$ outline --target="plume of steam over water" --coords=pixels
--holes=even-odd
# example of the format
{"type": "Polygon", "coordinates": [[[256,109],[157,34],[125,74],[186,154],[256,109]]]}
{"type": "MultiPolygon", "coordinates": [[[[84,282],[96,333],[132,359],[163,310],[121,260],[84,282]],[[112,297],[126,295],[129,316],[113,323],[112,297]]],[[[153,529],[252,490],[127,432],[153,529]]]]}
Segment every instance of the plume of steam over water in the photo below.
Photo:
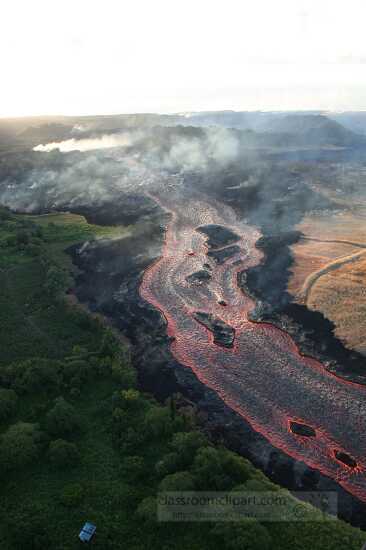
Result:
{"type": "Polygon", "coordinates": [[[187,171],[203,172],[213,163],[221,168],[238,158],[240,145],[239,140],[232,131],[222,128],[208,128],[197,133],[189,134],[174,130],[167,134],[158,130],[132,130],[121,133],[81,139],[72,138],[65,141],[39,145],[34,149],[38,154],[30,153],[32,163],[25,163],[25,168],[19,166],[17,173],[2,179],[0,174],[0,202],[15,210],[31,212],[53,208],[64,208],[80,205],[94,205],[120,198],[122,193],[141,191],[152,183],[160,182],[169,177],[170,173],[178,173],[182,175],[187,171]]]}

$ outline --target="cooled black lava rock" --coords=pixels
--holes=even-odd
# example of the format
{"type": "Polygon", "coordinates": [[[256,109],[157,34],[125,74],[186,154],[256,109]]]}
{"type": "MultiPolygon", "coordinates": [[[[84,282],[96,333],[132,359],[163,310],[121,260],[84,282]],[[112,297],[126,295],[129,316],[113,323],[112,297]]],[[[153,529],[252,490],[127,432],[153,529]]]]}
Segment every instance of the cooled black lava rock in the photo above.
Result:
{"type": "Polygon", "coordinates": [[[219,264],[223,264],[226,260],[240,252],[240,247],[236,245],[232,245],[218,250],[210,250],[207,254],[208,256],[212,258],[219,264]]]}
{"type": "Polygon", "coordinates": [[[347,466],[351,468],[355,468],[357,466],[357,462],[350,456],[348,454],[341,451],[335,450],[334,453],[335,458],[339,461],[343,463],[347,466]]]}
{"type": "Polygon", "coordinates": [[[154,225],[160,227],[158,228],[165,231],[165,225],[161,223],[165,216],[161,211],[157,204],[149,197],[143,194],[121,193],[118,200],[108,201],[97,206],[87,204],[67,207],[69,211],[84,215],[87,219],[89,223],[100,225],[118,225],[122,223],[125,225],[133,224],[144,217],[150,220],[154,220],[154,225]],[[155,222],[155,218],[160,216],[159,222],[155,222]]]}
{"type": "Polygon", "coordinates": [[[301,231],[295,230],[280,233],[269,235],[271,236],[266,235],[259,238],[256,243],[256,248],[265,251],[269,255],[270,253],[275,254],[284,247],[293,244],[297,243],[303,235],[301,231]]]}
{"type": "Polygon", "coordinates": [[[198,227],[196,230],[208,236],[207,245],[210,248],[220,248],[228,245],[238,241],[240,237],[230,230],[223,226],[214,224],[211,224],[198,227]]]}
{"type": "Polygon", "coordinates": [[[214,337],[214,343],[228,348],[232,347],[234,342],[235,334],[235,330],[230,326],[220,319],[216,318],[211,314],[203,312],[195,312],[193,315],[195,319],[213,333],[214,337]]]}
{"type": "Polygon", "coordinates": [[[309,437],[316,437],[316,431],[311,426],[301,423],[291,421],[290,423],[290,427],[291,431],[292,432],[297,435],[309,437]]]}
{"type": "Polygon", "coordinates": [[[293,259],[289,246],[298,240],[302,234],[297,231],[288,231],[269,237],[263,237],[257,241],[256,246],[266,254],[259,264],[242,272],[238,276],[238,284],[245,292],[250,294],[257,301],[257,305],[250,315],[251,320],[271,323],[289,333],[296,343],[303,354],[311,356],[321,361],[327,370],[340,377],[356,383],[366,385],[366,378],[364,364],[366,358],[363,354],[347,348],[335,335],[335,326],[333,322],[326,318],[322,312],[310,310],[303,304],[292,303],[293,298],[287,291],[288,282],[291,275],[291,267],[293,259]]]}
{"type": "Polygon", "coordinates": [[[246,287],[254,294],[255,298],[259,299],[270,306],[271,311],[277,311],[281,309],[291,302],[291,296],[287,290],[287,286],[289,278],[292,274],[290,270],[293,260],[293,256],[289,247],[300,239],[302,234],[298,231],[287,231],[285,232],[263,236],[257,240],[255,247],[263,251],[265,255],[259,264],[249,268],[246,272],[242,274],[242,280],[239,279],[239,286],[246,287]]]}
{"type": "Polygon", "coordinates": [[[198,271],[193,273],[186,277],[186,281],[190,283],[201,283],[209,281],[211,278],[211,274],[206,270],[200,270],[198,271]]]}

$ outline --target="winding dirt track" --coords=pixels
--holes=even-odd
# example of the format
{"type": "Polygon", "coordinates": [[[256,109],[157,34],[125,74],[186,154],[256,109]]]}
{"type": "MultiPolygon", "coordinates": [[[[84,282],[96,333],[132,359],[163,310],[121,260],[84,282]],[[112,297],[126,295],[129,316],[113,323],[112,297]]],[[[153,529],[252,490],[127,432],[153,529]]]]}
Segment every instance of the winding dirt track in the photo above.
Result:
{"type": "Polygon", "coordinates": [[[366,248],[366,244],[348,240],[342,239],[324,239],[312,237],[302,236],[301,239],[303,241],[312,241],[322,243],[343,244],[344,244],[359,248],[366,248]]]}
{"type": "Polygon", "coordinates": [[[260,262],[261,254],[254,246],[259,234],[254,228],[237,221],[231,208],[200,200],[172,198],[156,199],[172,216],[166,234],[166,239],[162,257],[145,272],[140,289],[141,296],[160,310],[167,318],[169,335],[176,337],[170,349],[179,362],[190,367],[204,384],[215,390],[228,405],[235,410],[274,445],[293,457],[335,479],[339,484],[362,500],[366,500],[366,388],[343,380],[327,372],[319,362],[300,355],[295,344],[287,334],[269,324],[251,323],[247,316],[255,303],[237,287],[237,273],[260,262]],[[198,226],[211,223],[223,225],[235,231],[242,239],[238,242],[241,251],[221,265],[211,262],[213,275],[209,284],[197,285],[187,283],[186,277],[207,263],[205,236],[195,230],[198,226]],[[202,311],[213,314],[235,328],[235,343],[231,350],[213,344],[213,335],[192,317],[193,311],[202,311]],[[293,434],[289,429],[290,420],[304,423],[316,429],[316,437],[306,437],[293,434]],[[334,454],[335,449],[345,453],[357,461],[357,466],[352,468],[337,460],[334,454]],[[227,307],[218,304],[218,299],[227,302],[227,307]]]}
{"type": "Polygon", "coordinates": [[[303,286],[299,295],[299,299],[306,304],[309,299],[311,291],[317,281],[323,276],[342,267],[350,263],[354,263],[361,259],[365,256],[366,252],[365,250],[364,250],[345,256],[344,256],[330,262],[323,267],[317,271],[310,274],[305,280],[303,286]]]}

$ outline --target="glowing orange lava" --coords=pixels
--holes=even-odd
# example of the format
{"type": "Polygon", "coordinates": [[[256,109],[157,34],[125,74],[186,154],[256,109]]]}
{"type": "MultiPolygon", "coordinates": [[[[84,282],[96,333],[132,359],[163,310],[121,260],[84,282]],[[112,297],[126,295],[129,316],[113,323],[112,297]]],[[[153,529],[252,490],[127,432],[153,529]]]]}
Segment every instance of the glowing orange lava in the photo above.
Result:
{"type": "Polygon", "coordinates": [[[261,260],[261,252],[254,247],[259,235],[257,230],[237,220],[233,211],[225,205],[193,199],[175,200],[164,197],[156,200],[173,215],[167,229],[162,257],[146,270],[140,288],[141,296],[161,311],[166,318],[168,334],[173,337],[171,351],[180,363],[189,366],[203,383],[216,391],[223,401],[236,411],[275,446],[294,458],[302,461],[337,481],[344,488],[366,502],[366,389],[362,386],[348,382],[328,372],[318,361],[300,354],[296,345],[288,334],[267,323],[253,323],[248,320],[248,315],[255,303],[240,290],[237,284],[237,273],[256,264],[261,260]],[[211,261],[212,277],[208,283],[196,285],[186,282],[186,277],[208,263],[205,235],[195,230],[199,225],[216,224],[226,226],[242,238],[238,243],[240,251],[220,266],[211,261]],[[191,316],[196,311],[211,313],[235,329],[234,347],[229,349],[213,344],[213,334],[191,316]],[[316,431],[316,437],[303,437],[295,434],[288,428],[291,421],[310,426],[316,431]],[[353,469],[335,458],[334,449],[351,457],[358,464],[353,469]],[[223,308],[220,302],[227,303],[223,308]]]}

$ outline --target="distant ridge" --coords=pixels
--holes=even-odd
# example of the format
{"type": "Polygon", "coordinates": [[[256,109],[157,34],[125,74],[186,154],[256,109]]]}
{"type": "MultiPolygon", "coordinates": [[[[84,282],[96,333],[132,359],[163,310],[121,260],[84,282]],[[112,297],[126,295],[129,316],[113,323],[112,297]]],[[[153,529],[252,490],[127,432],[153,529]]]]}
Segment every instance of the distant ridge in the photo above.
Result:
{"type": "Polygon", "coordinates": [[[193,129],[217,128],[225,128],[234,131],[244,145],[251,147],[366,147],[366,112],[354,113],[323,113],[319,111],[269,112],[260,111],[240,112],[226,110],[170,114],[136,114],[70,117],[37,117],[13,119],[0,119],[0,144],[7,145],[12,142],[26,146],[32,146],[47,142],[98,136],[105,134],[127,131],[131,129],[175,128],[174,132],[179,132],[178,128],[189,128],[193,131],[184,133],[187,138],[195,134],[193,129]]]}

